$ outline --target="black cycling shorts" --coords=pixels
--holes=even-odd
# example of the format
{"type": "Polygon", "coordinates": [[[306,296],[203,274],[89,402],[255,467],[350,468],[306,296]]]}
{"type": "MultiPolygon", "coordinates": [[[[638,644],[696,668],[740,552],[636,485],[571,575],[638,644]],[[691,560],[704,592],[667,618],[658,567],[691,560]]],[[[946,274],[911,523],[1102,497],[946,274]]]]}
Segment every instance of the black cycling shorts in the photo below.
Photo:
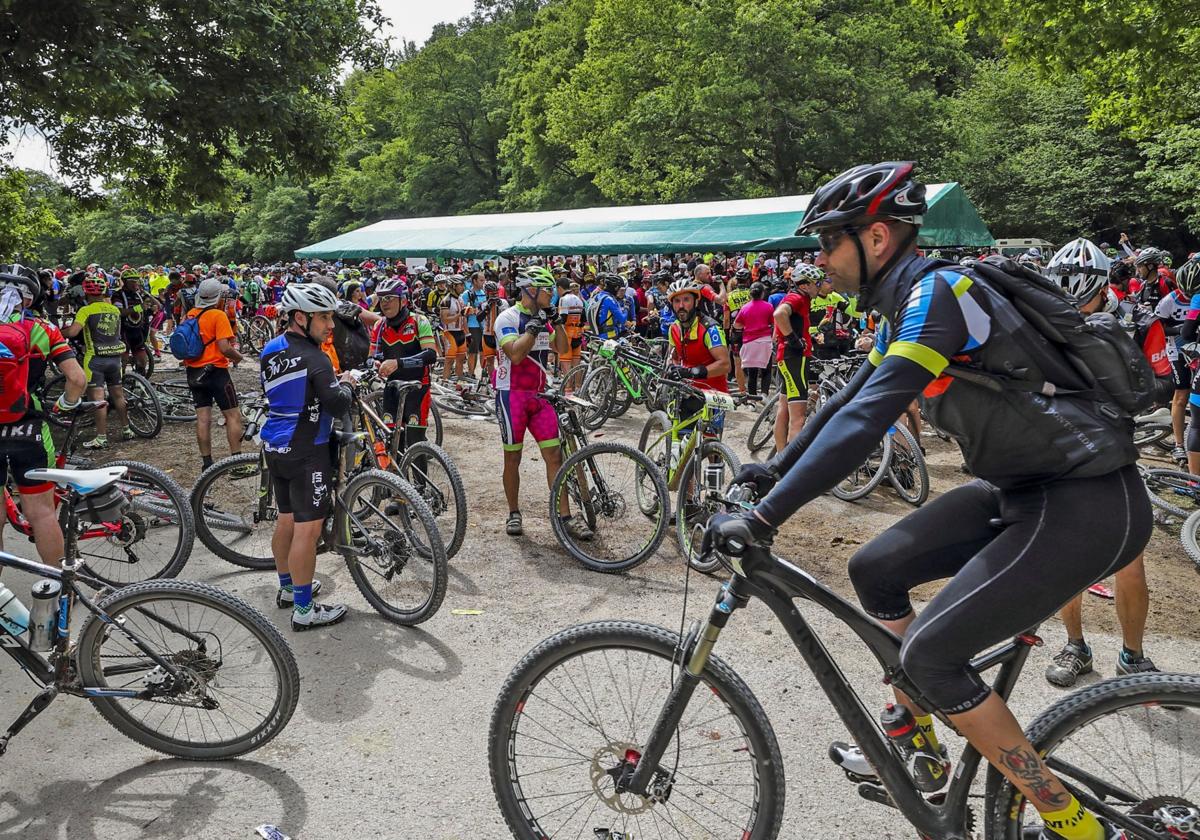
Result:
{"type": "Polygon", "coordinates": [[[120,385],[122,380],[122,362],[120,356],[93,356],[85,361],[85,373],[87,377],[89,387],[98,388],[115,385],[120,385]]]}
{"type": "Polygon", "coordinates": [[[329,446],[319,445],[312,453],[300,458],[290,457],[271,452],[265,453],[278,513],[293,515],[295,522],[309,522],[322,520],[328,517],[332,509],[333,470],[329,446]]]}
{"type": "Polygon", "coordinates": [[[238,408],[237,393],[227,368],[210,366],[200,367],[187,367],[187,381],[192,394],[193,402],[196,408],[210,408],[215,403],[222,412],[238,408]]]}
{"type": "Polygon", "coordinates": [[[6,484],[10,475],[21,492],[38,493],[53,489],[54,483],[28,479],[25,475],[29,470],[55,467],[55,447],[48,425],[42,419],[26,419],[17,423],[0,426],[0,488],[6,484]]]}
{"type": "Polygon", "coordinates": [[[410,389],[404,392],[404,403],[402,412],[397,410],[400,409],[398,392],[395,388],[385,389],[382,401],[382,406],[384,413],[389,415],[401,426],[411,426],[426,427],[431,399],[429,385],[425,384],[419,387],[410,389]]]}
{"type": "Polygon", "coordinates": [[[1036,627],[1080,591],[1126,566],[1143,551],[1151,535],[1152,515],[1146,491],[1135,466],[1130,465],[1100,477],[1061,480],[1015,490],[1001,490],[979,479],[951,490],[913,512],[869,542],[851,558],[847,572],[867,613],[884,620],[902,619],[913,611],[908,592],[921,583],[950,578],[907,630],[901,651],[901,664],[909,678],[938,709],[955,714],[971,710],[986,699],[991,690],[968,664],[977,653],[1036,627]]]}
{"type": "Polygon", "coordinates": [[[468,352],[472,354],[477,354],[481,352],[483,343],[483,338],[482,327],[469,327],[468,352]]]}
{"type": "Polygon", "coordinates": [[[801,356],[785,355],[783,359],[777,363],[783,382],[783,391],[787,402],[807,402],[809,394],[809,386],[807,380],[807,357],[801,356]]]}
{"type": "Polygon", "coordinates": [[[496,337],[494,335],[483,335],[482,337],[483,345],[493,351],[497,349],[496,337]]]}
{"type": "Polygon", "coordinates": [[[123,326],[121,332],[122,338],[129,353],[134,353],[141,352],[146,350],[146,342],[148,333],[146,325],[140,325],[136,326],[123,326]]]}
{"type": "Polygon", "coordinates": [[[1193,379],[1193,374],[1189,363],[1186,361],[1183,353],[1179,353],[1176,358],[1172,363],[1176,390],[1190,391],[1193,379]]]}
{"type": "Polygon", "coordinates": [[[737,353],[741,348],[743,341],[744,331],[740,329],[731,329],[728,334],[728,341],[731,353],[737,353]]]}

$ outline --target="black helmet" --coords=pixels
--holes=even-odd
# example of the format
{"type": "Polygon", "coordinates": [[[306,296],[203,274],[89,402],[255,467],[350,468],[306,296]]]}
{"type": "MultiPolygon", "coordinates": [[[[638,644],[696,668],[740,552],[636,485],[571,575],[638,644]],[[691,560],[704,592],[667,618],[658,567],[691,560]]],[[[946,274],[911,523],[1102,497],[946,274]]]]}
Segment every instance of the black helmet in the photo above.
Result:
{"type": "Polygon", "coordinates": [[[625,287],[626,283],[624,278],[617,274],[606,272],[600,274],[597,279],[602,283],[607,290],[614,291],[625,287]]]}
{"type": "Polygon", "coordinates": [[[912,179],[914,164],[910,162],[885,162],[876,164],[862,165],[849,169],[822,185],[814,194],[796,232],[797,235],[821,228],[849,226],[864,219],[893,219],[919,226],[926,211],[925,186],[912,179]]]}
{"type": "Polygon", "coordinates": [[[1190,297],[1200,293],[1200,259],[1190,259],[1179,268],[1176,274],[1176,280],[1179,290],[1186,296],[1190,297]]]}
{"type": "Polygon", "coordinates": [[[1114,261],[1109,268],[1109,282],[1113,284],[1120,284],[1131,279],[1134,275],[1134,271],[1133,267],[1129,262],[1123,261],[1114,261]]]}

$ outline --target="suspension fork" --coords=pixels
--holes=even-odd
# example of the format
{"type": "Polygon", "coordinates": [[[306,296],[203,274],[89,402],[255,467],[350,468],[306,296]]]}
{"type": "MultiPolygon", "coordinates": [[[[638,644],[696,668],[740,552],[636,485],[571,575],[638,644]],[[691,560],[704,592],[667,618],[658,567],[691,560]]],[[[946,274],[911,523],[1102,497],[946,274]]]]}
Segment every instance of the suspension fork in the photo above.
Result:
{"type": "Polygon", "coordinates": [[[648,785],[657,770],[663,755],[673,739],[718,638],[735,610],[745,606],[749,600],[749,594],[743,591],[746,585],[743,578],[734,576],[720,591],[708,617],[699,630],[681,642],[684,664],[670,691],[662,709],[651,731],[635,770],[622,785],[626,791],[645,797],[648,785]]]}

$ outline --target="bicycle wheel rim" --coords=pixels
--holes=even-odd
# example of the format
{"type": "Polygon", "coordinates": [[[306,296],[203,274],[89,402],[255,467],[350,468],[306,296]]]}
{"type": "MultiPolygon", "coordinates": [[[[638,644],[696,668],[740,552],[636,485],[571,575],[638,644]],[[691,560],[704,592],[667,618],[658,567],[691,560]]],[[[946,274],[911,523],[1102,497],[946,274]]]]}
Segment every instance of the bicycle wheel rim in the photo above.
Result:
{"type": "MultiPolygon", "coordinates": [[[[198,583],[158,581],[114,592],[101,605],[115,620],[124,617],[124,627],[161,656],[183,670],[187,686],[182,697],[140,700],[107,698],[95,701],[107,719],[125,734],[162,751],[188,758],[208,757],[188,752],[193,749],[228,756],[259,747],[290,718],[296,702],[294,683],[299,681],[289,649],[268,621],[239,599],[198,583]],[[205,647],[174,629],[172,625],[197,636],[205,647]],[[206,697],[220,704],[217,709],[203,708],[206,697]],[[193,733],[200,733],[203,740],[194,740],[193,733]]],[[[81,633],[77,660],[82,681],[89,687],[139,688],[165,673],[111,626],[92,618],[81,633]]]]}
{"type": "Polygon", "coordinates": [[[465,489],[459,472],[447,454],[439,448],[426,442],[420,442],[408,447],[403,454],[400,465],[400,473],[416,490],[429,507],[441,536],[450,538],[445,548],[448,559],[456,554],[464,540],[467,521],[467,506],[465,489]]]}
{"type": "MultiPolygon", "coordinates": [[[[670,438],[666,433],[669,427],[669,421],[662,412],[652,412],[642,429],[638,448],[655,466],[660,476],[665,476],[669,468],[670,448],[670,438]]],[[[660,501],[657,490],[657,481],[654,475],[644,471],[638,475],[637,498],[639,509],[644,516],[653,516],[658,513],[660,501]]]]}
{"type": "Polygon", "coordinates": [[[192,493],[192,508],[198,536],[202,544],[219,557],[234,564],[247,568],[266,570],[275,568],[271,541],[278,515],[271,482],[262,483],[260,454],[246,453],[221,460],[204,472],[192,493]],[[235,476],[235,471],[245,469],[248,474],[242,477],[235,476]]]}
{"type": "Polygon", "coordinates": [[[435,613],[444,598],[447,574],[445,549],[432,516],[415,490],[399,476],[372,469],[356,477],[341,495],[339,518],[342,537],[351,543],[346,550],[350,572],[364,597],[384,617],[397,623],[411,625],[423,622],[435,613]],[[416,542],[422,543],[422,550],[417,550],[416,542]]]}
{"type": "Polygon", "coordinates": [[[838,498],[847,501],[854,501],[868,495],[884,479],[891,456],[891,442],[889,436],[885,436],[880,444],[865,461],[834,487],[831,492],[838,498]]]}
{"type": "Polygon", "coordinates": [[[494,710],[490,738],[492,780],[499,804],[515,836],[522,838],[607,837],[667,838],[724,836],[767,840],[776,836],[783,804],[782,771],[769,757],[777,751],[773,734],[753,695],[735,678],[726,680],[722,662],[706,669],[661,765],[674,771],[670,793],[659,803],[614,791],[612,771],[640,749],[673,679],[671,633],[655,628],[621,621],[568,629],[534,648],[509,676],[494,710]]]}

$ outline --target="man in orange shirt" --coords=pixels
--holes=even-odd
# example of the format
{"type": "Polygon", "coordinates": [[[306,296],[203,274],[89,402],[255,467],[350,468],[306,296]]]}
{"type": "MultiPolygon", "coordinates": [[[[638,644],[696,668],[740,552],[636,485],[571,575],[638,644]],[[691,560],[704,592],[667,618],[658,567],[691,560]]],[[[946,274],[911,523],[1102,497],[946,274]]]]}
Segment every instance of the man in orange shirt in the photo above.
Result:
{"type": "Polygon", "coordinates": [[[196,306],[188,311],[185,318],[199,318],[199,331],[204,344],[204,351],[197,359],[185,361],[188,382],[197,414],[197,438],[204,469],[213,464],[211,434],[212,408],[214,401],[225,417],[225,430],[231,454],[240,454],[243,426],[238,406],[237,393],[229,373],[230,362],[237,363],[244,359],[234,346],[234,332],[222,306],[224,298],[230,294],[229,286],[214,278],[207,278],[200,284],[195,300],[196,306]]]}

